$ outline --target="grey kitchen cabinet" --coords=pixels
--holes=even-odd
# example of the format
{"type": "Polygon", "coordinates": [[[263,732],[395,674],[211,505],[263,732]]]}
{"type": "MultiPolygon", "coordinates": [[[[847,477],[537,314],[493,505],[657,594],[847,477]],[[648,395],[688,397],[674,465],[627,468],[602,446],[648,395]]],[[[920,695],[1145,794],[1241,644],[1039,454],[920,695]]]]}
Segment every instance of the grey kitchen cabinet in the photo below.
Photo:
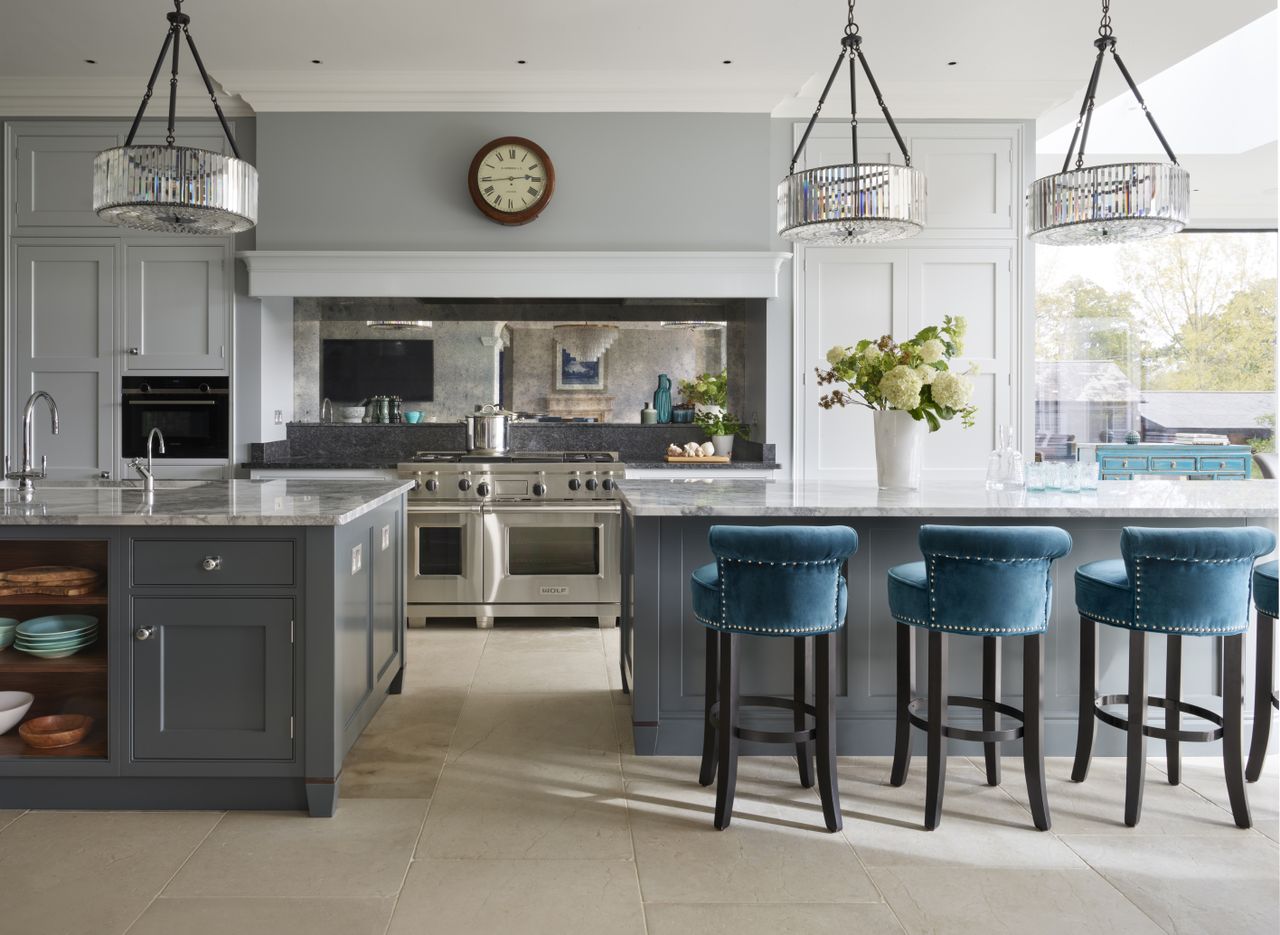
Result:
{"type": "Polygon", "coordinates": [[[380,681],[386,672],[401,659],[400,638],[403,630],[398,609],[401,603],[405,561],[403,551],[403,538],[400,531],[404,523],[404,515],[397,511],[384,522],[374,524],[372,531],[372,592],[371,641],[373,666],[375,681],[380,681]]]}
{"type": "Polygon", "coordinates": [[[36,232],[51,227],[111,227],[97,217],[92,206],[93,161],[99,151],[119,145],[123,140],[121,135],[106,127],[78,129],[68,125],[28,126],[15,132],[14,148],[16,161],[13,226],[15,230],[36,232]]]}
{"type": "Polygon", "coordinates": [[[132,734],[134,759],[182,760],[187,759],[287,760],[293,758],[294,690],[293,641],[295,606],[293,597],[135,597],[131,609],[132,734]]]}
{"type": "Polygon", "coordinates": [[[131,243],[125,247],[127,296],[124,332],[124,371],[148,371],[163,370],[227,372],[230,329],[228,276],[232,261],[229,243],[191,242],[139,244],[131,243]]]}
{"type": "Polygon", "coordinates": [[[13,241],[13,325],[16,384],[8,426],[10,458],[16,463],[21,451],[21,406],[33,391],[47,390],[59,404],[61,433],[52,435],[49,416],[42,403],[35,419],[35,454],[48,456],[50,477],[58,479],[88,479],[110,470],[118,423],[113,362],[113,327],[116,305],[117,244],[111,239],[59,240],[22,239],[13,241]]]}

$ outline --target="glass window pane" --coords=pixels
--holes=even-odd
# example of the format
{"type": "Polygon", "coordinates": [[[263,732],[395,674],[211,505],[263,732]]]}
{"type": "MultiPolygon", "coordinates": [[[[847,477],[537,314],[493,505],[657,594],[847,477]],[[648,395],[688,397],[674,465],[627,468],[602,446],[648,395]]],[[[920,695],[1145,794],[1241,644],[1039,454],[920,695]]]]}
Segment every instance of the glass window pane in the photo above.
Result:
{"type": "Polygon", "coordinates": [[[508,570],[510,575],[598,575],[600,571],[599,556],[600,529],[595,527],[508,527],[508,570]]]}

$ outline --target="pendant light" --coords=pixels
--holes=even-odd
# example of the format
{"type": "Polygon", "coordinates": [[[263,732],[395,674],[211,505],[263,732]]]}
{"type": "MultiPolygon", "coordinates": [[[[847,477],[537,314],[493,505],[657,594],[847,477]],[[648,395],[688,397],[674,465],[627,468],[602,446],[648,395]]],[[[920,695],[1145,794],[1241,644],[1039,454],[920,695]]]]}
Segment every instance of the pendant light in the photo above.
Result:
{"type": "Polygon", "coordinates": [[[926,181],[923,173],[911,166],[910,156],[863,53],[861,36],[854,18],[854,0],[848,0],[848,20],[837,59],[790,164],[788,175],[778,187],[778,227],[780,236],[793,242],[820,245],[847,245],[876,243],[914,236],[924,228],[926,181]],[[795,169],[845,58],[849,69],[852,160],[849,164],[822,166],[799,172],[795,169]],[[855,64],[860,64],[904,159],[903,164],[859,162],[855,64]]]}
{"type": "Polygon", "coordinates": [[[1098,51],[1073,135],[1060,173],[1041,178],[1030,184],[1026,198],[1028,237],[1035,242],[1056,245],[1092,245],[1149,239],[1178,232],[1189,222],[1190,175],[1179,163],[1117,51],[1109,12],[1110,0],[1102,0],[1102,18],[1094,45],[1098,51]],[[1108,51],[1154,131],[1170,162],[1130,162],[1084,167],[1084,157],[1102,63],[1108,51]],[[1069,168],[1074,153],[1075,168],[1069,168]]]}
{"type": "Polygon", "coordinates": [[[93,208],[101,219],[119,226],[151,231],[217,235],[245,231],[256,225],[258,176],[254,166],[240,158],[239,150],[189,29],[190,17],[181,11],[182,0],[174,0],[175,11],[166,14],[170,26],[124,145],[100,152],[94,159],[93,208]],[[174,132],[180,49],[184,37],[231,148],[232,156],[201,149],[176,145],[174,132]],[[160,70],[172,48],[166,145],[137,145],[133,144],[160,70]]]}
{"type": "Polygon", "coordinates": [[[580,362],[585,363],[599,360],[619,336],[618,326],[583,323],[584,324],[557,325],[553,327],[553,337],[571,357],[580,362]]]}

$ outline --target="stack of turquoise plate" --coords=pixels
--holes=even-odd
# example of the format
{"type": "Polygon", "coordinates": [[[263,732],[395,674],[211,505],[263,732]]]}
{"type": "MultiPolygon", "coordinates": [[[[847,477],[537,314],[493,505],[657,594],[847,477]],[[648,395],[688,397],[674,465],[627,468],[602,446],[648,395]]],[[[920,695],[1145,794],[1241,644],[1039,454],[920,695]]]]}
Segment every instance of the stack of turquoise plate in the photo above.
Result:
{"type": "Polygon", "coordinates": [[[17,627],[14,648],[41,658],[54,659],[68,657],[93,644],[97,639],[98,620],[93,616],[68,614],[39,617],[25,621],[17,627]]]}

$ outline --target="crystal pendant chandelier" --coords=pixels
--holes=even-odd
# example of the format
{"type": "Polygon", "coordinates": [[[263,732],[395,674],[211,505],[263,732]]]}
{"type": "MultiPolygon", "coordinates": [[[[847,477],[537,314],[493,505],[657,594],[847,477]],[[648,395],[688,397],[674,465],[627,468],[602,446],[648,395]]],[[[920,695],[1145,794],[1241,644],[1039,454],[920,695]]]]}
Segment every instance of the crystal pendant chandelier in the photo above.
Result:
{"type": "Polygon", "coordinates": [[[97,215],[110,224],[143,230],[212,235],[242,232],[255,226],[257,218],[258,175],[254,166],[240,158],[239,150],[188,27],[191,18],[181,11],[182,0],[174,0],[175,11],[167,14],[169,29],[124,145],[99,152],[94,161],[93,205],[97,215]],[[192,147],[176,146],[174,133],[180,45],[185,38],[230,145],[232,156],[192,147]],[[166,145],[133,145],[158,75],[171,48],[172,54],[166,145]]]}
{"type": "Polygon", "coordinates": [[[1098,51],[1073,135],[1060,173],[1038,179],[1029,186],[1026,201],[1028,237],[1035,242],[1056,245],[1094,245],[1147,239],[1177,233],[1189,220],[1190,175],[1179,163],[1117,51],[1109,14],[1110,0],[1102,0],[1102,18],[1094,45],[1098,51]],[[1101,68],[1105,53],[1109,52],[1167,155],[1171,163],[1131,162],[1085,167],[1083,163],[1101,68]],[[1068,169],[1075,154],[1075,168],[1068,169]]]}
{"type": "Polygon", "coordinates": [[[579,362],[590,362],[599,360],[618,337],[619,329],[615,326],[583,323],[570,325],[556,325],[553,329],[553,337],[569,355],[579,362]]]}
{"type": "Polygon", "coordinates": [[[924,228],[926,185],[924,174],[911,166],[910,156],[861,49],[862,40],[854,16],[854,0],[848,0],[848,18],[839,55],[790,164],[788,175],[778,187],[778,227],[780,236],[794,242],[818,245],[852,245],[882,242],[914,236],[924,228]],[[828,95],[846,57],[849,71],[852,156],[851,164],[822,166],[799,172],[795,169],[828,95]],[[855,59],[862,67],[872,91],[903,156],[904,164],[859,162],[855,59]]]}

